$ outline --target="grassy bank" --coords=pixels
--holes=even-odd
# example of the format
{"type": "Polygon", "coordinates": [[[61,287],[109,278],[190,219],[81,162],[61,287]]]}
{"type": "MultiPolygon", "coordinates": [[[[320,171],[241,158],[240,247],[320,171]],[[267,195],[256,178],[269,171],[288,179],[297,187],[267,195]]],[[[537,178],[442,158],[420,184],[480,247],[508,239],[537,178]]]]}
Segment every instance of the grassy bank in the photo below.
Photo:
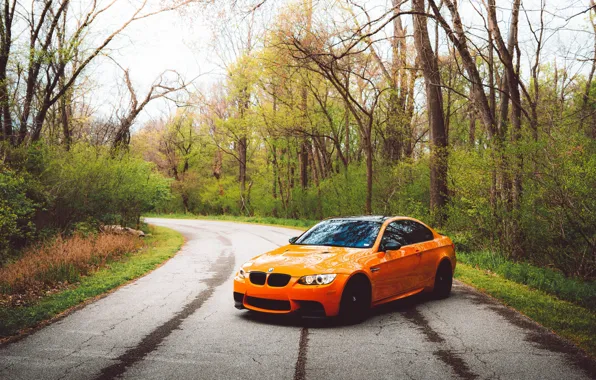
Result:
{"type": "Polygon", "coordinates": [[[506,259],[502,256],[489,252],[476,252],[470,253],[462,252],[458,252],[458,261],[480,269],[488,270],[514,282],[526,285],[534,289],[543,291],[560,299],[572,302],[591,310],[592,312],[596,312],[596,283],[592,281],[583,281],[578,279],[566,277],[561,273],[550,268],[544,268],[521,262],[513,262],[506,259]]]}
{"type": "Polygon", "coordinates": [[[276,225],[290,227],[294,227],[303,230],[308,229],[320,221],[314,220],[304,220],[268,217],[262,217],[256,216],[250,217],[226,215],[211,215],[207,216],[188,213],[172,213],[170,214],[144,214],[143,217],[169,218],[174,219],[195,219],[208,220],[229,221],[245,223],[250,223],[270,225],[276,225]]]}
{"type": "Polygon", "coordinates": [[[572,341],[591,355],[596,357],[596,314],[585,308],[570,302],[565,301],[539,290],[533,289],[528,286],[507,279],[496,273],[476,268],[459,262],[455,275],[457,279],[482,291],[494,297],[509,306],[519,311],[530,318],[561,336],[572,341]]]}
{"type": "Polygon", "coordinates": [[[134,253],[125,255],[121,260],[110,262],[107,266],[81,278],[80,282],[68,287],[67,289],[46,297],[26,306],[12,306],[6,305],[0,306],[0,339],[15,334],[21,330],[34,327],[44,321],[50,319],[71,308],[105,293],[129,281],[139,277],[154,269],[171,257],[179,250],[184,241],[181,234],[173,230],[161,227],[151,227],[151,236],[146,238],[146,247],[134,253]]]}

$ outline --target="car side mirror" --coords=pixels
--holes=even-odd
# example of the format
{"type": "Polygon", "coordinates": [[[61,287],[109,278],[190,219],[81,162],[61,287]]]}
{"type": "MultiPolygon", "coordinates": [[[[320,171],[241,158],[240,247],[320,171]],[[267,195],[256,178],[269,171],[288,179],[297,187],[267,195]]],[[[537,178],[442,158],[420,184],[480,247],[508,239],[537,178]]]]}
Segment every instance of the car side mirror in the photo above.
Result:
{"type": "Polygon", "coordinates": [[[384,246],[385,251],[389,251],[398,250],[403,246],[397,242],[393,241],[388,241],[384,246]]]}
{"type": "Polygon", "coordinates": [[[289,243],[292,244],[296,242],[298,238],[299,237],[293,237],[289,239],[289,243]]]}

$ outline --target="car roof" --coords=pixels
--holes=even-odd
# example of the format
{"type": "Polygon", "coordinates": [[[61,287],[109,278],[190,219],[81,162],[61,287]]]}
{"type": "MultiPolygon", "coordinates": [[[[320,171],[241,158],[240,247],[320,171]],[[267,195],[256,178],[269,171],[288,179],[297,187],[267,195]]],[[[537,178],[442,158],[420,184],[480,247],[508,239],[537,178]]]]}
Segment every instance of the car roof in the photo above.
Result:
{"type": "Polygon", "coordinates": [[[388,219],[394,218],[389,216],[373,215],[362,215],[360,216],[352,216],[340,217],[330,218],[327,220],[352,220],[369,221],[378,222],[382,223],[388,219]]]}

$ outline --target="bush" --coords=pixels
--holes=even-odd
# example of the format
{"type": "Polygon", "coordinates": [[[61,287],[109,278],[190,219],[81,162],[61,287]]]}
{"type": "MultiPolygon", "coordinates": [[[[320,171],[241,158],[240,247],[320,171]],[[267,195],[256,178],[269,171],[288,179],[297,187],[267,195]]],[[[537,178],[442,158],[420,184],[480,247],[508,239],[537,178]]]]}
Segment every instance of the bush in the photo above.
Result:
{"type": "Polygon", "coordinates": [[[169,181],[154,171],[152,164],[126,154],[114,157],[108,149],[77,145],[67,152],[58,149],[50,151],[48,164],[41,176],[41,180],[53,200],[46,216],[49,224],[63,230],[72,231],[77,223],[84,222],[88,224],[94,221],[105,224],[137,225],[141,214],[151,210],[169,198],[169,181]]]}
{"type": "Polygon", "coordinates": [[[39,204],[28,196],[30,188],[28,180],[22,175],[11,170],[5,169],[0,172],[0,265],[7,259],[10,253],[10,248],[14,246],[20,246],[35,234],[36,229],[32,219],[39,204]]]}
{"type": "Polygon", "coordinates": [[[88,235],[95,233],[101,224],[138,225],[141,213],[151,211],[170,198],[170,181],[155,171],[153,164],[125,153],[117,154],[105,147],[94,147],[84,144],[74,145],[68,152],[59,147],[49,147],[41,143],[15,148],[5,144],[0,145],[0,196],[0,266],[17,257],[20,249],[36,240],[50,240],[58,233],[69,235],[75,231],[88,235]]]}

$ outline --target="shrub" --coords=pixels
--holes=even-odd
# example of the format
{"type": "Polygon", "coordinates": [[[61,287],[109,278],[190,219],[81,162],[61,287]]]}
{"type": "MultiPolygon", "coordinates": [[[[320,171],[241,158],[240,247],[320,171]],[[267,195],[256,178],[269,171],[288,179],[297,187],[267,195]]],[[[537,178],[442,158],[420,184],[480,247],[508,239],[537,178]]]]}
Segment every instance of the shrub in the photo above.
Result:
{"type": "Polygon", "coordinates": [[[0,166],[0,266],[10,254],[9,250],[13,246],[19,246],[34,235],[36,228],[32,221],[35,212],[39,204],[28,196],[29,187],[28,182],[23,175],[7,169],[2,170],[0,166]]]}
{"type": "Polygon", "coordinates": [[[93,220],[106,224],[137,225],[141,212],[147,212],[169,198],[169,181],[154,171],[152,164],[126,154],[114,157],[109,150],[81,145],[76,145],[68,152],[58,149],[51,151],[48,164],[41,177],[41,181],[51,195],[52,203],[48,210],[48,223],[61,229],[71,231],[77,223],[84,222],[92,225],[93,220]]]}

